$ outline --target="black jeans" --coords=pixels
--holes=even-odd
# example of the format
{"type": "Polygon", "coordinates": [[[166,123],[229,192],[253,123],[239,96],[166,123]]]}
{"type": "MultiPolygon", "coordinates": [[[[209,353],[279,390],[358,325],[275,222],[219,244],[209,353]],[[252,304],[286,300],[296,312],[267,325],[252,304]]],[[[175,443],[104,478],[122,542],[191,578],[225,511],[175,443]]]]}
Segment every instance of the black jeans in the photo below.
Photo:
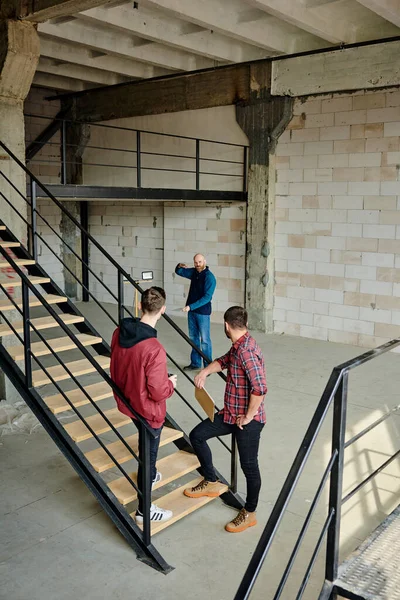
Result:
{"type": "Polygon", "coordinates": [[[239,454],[241,467],[245,476],[247,485],[247,494],[245,507],[247,511],[252,512],[256,510],[261,484],[261,479],[258,462],[258,455],[260,436],[264,424],[254,420],[244,426],[242,430],[234,424],[224,423],[222,414],[216,414],[213,422],[207,419],[195,427],[190,434],[190,440],[202,467],[203,475],[207,481],[213,482],[217,480],[214,467],[212,461],[212,455],[206,440],[230,434],[235,434],[239,454]]]}
{"type": "MultiPolygon", "coordinates": [[[[146,433],[149,437],[150,455],[150,464],[151,482],[155,479],[157,471],[156,466],[157,457],[159,446],[162,427],[154,429],[153,430],[156,435],[156,437],[151,436],[150,433],[146,433]]],[[[139,421],[134,421],[138,428],[138,438],[139,444],[138,443],[139,450],[141,446],[142,436],[146,435],[143,425],[139,421]]],[[[143,470],[141,465],[139,462],[137,478],[138,489],[141,491],[143,490],[143,470]]],[[[143,501],[142,496],[138,494],[138,510],[143,513],[143,501]]]]}

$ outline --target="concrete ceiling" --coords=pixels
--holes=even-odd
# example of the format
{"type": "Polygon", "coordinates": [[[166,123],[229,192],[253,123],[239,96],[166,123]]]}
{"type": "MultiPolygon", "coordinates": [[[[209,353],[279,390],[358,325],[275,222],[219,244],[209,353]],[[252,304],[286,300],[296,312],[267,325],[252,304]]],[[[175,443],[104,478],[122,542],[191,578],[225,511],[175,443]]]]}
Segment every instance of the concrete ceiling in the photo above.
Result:
{"type": "Polygon", "coordinates": [[[400,34],[400,0],[142,0],[138,2],[115,0],[98,7],[68,16],[55,18],[38,25],[41,43],[41,56],[34,84],[61,90],[80,90],[180,72],[184,72],[267,57],[328,47],[332,45],[378,39],[400,34]]]}

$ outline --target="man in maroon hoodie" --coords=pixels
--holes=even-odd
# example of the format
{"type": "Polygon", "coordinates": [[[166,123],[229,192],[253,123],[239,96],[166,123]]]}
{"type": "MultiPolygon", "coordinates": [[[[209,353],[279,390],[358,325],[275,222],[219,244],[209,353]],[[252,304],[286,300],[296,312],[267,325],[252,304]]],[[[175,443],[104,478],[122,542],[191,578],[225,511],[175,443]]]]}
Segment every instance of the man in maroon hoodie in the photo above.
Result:
{"type": "MultiPolygon", "coordinates": [[[[151,287],[142,294],[141,303],[142,319],[125,318],[113,334],[111,348],[111,378],[119,387],[134,410],[146,420],[157,436],[150,436],[150,457],[151,477],[153,484],[162,480],[162,474],[156,470],[156,462],[162,428],[166,417],[166,401],[173,393],[177,380],[176,374],[168,377],[165,350],[157,338],[156,324],[166,309],[166,295],[164,289],[157,287],[151,287]]],[[[162,509],[151,503],[150,518],[155,521],[164,521],[172,518],[172,511],[162,509]]],[[[143,425],[135,419],[134,415],[118,396],[114,394],[119,410],[137,422],[140,446],[141,436],[145,434],[143,425]]],[[[140,494],[136,520],[139,524],[143,522],[143,503],[140,494]]],[[[137,481],[139,490],[143,490],[142,479],[142,469],[139,463],[137,481]]]]}

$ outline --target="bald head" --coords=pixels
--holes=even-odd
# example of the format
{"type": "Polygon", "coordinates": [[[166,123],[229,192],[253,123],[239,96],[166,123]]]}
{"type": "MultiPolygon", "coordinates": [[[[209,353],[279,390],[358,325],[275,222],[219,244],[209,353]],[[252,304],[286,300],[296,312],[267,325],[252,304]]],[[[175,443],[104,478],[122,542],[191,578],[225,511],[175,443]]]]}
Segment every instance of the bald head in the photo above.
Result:
{"type": "Polygon", "coordinates": [[[201,254],[196,254],[194,257],[194,266],[197,271],[200,272],[206,268],[206,261],[205,257],[201,254]]]}

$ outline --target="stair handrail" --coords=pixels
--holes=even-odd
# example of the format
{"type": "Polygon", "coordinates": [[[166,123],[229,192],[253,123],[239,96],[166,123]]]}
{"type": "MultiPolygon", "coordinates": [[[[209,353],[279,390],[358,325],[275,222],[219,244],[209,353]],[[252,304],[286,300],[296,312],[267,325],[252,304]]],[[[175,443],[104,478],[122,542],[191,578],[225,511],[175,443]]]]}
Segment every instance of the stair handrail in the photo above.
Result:
{"type": "Polygon", "coordinates": [[[295,598],[300,600],[306,588],[313,567],[326,533],[328,534],[325,564],[325,579],[319,599],[332,600],[339,566],[339,542],[341,519],[341,507],[347,501],[374,477],[400,455],[400,450],[396,452],[370,475],[342,499],[344,460],[344,450],[400,409],[400,405],[391,410],[346,442],[345,437],[348,388],[348,375],[351,370],[376,358],[400,345],[400,338],[396,338],[374,349],[368,351],[333,368],[332,372],[290,469],[235,595],[233,600],[248,600],[264,562],[269,552],[282,520],[330,408],[333,403],[332,452],[305,520],[274,596],[272,600],[278,600],[281,596],[298,552],[325,484],[330,476],[330,486],[328,514],[298,592],[295,598]]]}

